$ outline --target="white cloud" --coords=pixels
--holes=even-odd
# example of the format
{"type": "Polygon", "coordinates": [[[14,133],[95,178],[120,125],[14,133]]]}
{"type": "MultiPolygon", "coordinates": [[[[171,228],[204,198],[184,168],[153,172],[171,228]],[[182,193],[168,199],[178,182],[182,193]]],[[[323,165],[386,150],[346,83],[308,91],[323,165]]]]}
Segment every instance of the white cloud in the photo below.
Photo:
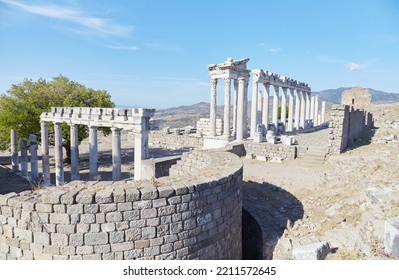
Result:
{"type": "Polygon", "coordinates": [[[133,26],[128,26],[116,24],[110,20],[96,17],[91,17],[86,15],[81,11],[77,9],[69,8],[57,5],[50,4],[44,5],[40,5],[26,4],[21,2],[8,0],[0,0],[2,2],[11,5],[24,11],[33,14],[46,17],[53,18],[73,23],[88,30],[96,33],[102,35],[122,36],[126,36],[130,34],[133,30],[133,26]]]}
{"type": "Polygon", "coordinates": [[[282,51],[281,50],[281,48],[270,48],[269,51],[275,53],[282,51]]]}
{"type": "Polygon", "coordinates": [[[105,45],[106,47],[117,50],[121,50],[134,51],[140,49],[136,46],[122,45],[105,45]]]}
{"type": "Polygon", "coordinates": [[[258,44],[258,46],[263,47],[266,45],[264,42],[262,42],[258,44]]]}
{"type": "Polygon", "coordinates": [[[364,65],[359,64],[354,62],[349,62],[345,64],[345,67],[350,71],[348,72],[356,71],[364,69],[364,65]]]}

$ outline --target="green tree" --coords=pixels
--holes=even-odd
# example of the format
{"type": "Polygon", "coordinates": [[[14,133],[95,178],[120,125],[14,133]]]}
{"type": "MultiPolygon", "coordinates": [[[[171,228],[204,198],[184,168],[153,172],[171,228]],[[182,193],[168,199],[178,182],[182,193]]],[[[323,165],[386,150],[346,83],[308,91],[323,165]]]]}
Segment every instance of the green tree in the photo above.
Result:
{"type": "MultiPolygon", "coordinates": [[[[13,86],[4,94],[0,95],[0,149],[5,150],[9,148],[10,140],[10,131],[13,129],[17,131],[18,138],[28,140],[30,134],[34,134],[40,137],[40,116],[42,112],[49,112],[52,107],[114,107],[111,97],[106,90],[96,90],[88,88],[61,75],[49,81],[41,78],[34,82],[30,79],[24,79],[22,83],[13,86]]],[[[67,160],[70,160],[70,132],[68,124],[63,124],[63,145],[67,153],[67,160]]],[[[79,142],[88,137],[88,129],[84,126],[79,126],[79,142]]],[[[110,133],[110,129],[102,128],[102,131],[106,134],[110,133]]],[[[49,126],[49,132],[53,132],[53,126],[49,126]]]]}

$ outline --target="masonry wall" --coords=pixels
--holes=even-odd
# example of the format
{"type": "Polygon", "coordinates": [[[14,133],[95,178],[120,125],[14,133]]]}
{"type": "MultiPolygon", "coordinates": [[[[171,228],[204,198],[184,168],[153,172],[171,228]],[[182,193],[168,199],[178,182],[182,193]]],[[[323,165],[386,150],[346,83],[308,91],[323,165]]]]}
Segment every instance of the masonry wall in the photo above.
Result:
{"type": "Polygon", "coordinates": [[[153,147],[173,149],[177,149],[190,147],[199,149],[203,147],[203,137],[198,137],[194,134],[186,135],[187,134],[180,135],[172,134],[168,134],[162,131],[150,131],[149,136],[149,146],[153,147]]]}
{"type": "Polygon", "coordinates": [[[357,139],[361,138],[366,130],[373,128],[373,119],[372,114],[361,110],[355,110],[351,107],[347,105],[333,105],[330,113],[331,115],[329,125],[329,154],[338,154],[343,152],[348,146],[353,144],[357,139]]]}
{"type": "Polygon", "coordinates": [[[297,150],[296,146],[288,146],[281,144],[258,143],[244,141],[244,145],[246,152],[246,154],[252,154],[255,156],[265,156],[270,159],[274,157],[277,157],[285,159],[295,159],[297,156],[297,150]]]}
{"type": "MultiPolygon", "coordinates": [[[[195,156],[195,161],[204,163],[199,177],[182,171],[179,175],[148,181],[108,182],[84,182],[74,181],[64,186],[9,194],[0,196],[0,259],[75,259],[79,260],[102,259],[241,259],[242,164],[237,156],[226,152],[214,152],[201,156],[195,156]]],[[[180,165],[185,166],[184,159],[180,165]]]]}

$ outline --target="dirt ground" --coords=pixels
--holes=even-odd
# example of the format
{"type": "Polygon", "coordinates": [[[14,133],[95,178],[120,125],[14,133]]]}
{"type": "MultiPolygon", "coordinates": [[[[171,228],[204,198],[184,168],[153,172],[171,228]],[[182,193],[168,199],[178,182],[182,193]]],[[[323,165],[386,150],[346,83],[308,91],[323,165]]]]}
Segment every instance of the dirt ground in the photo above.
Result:
{"type": "MultiPolygon", "coordinates": [[[[374,105],[370,111],[374,112],[376,129],[369,135],[341,155],[330,157],[325,164],[316,167],[308,166],[300,159],[286,161],[281,164],[251,160],[244,160],[244,190],[250,188],[253,183],[263,184],[266,188],[272,184],[274,188],[268,188],[267,196],[269,201],[277,201],[281,195],[281,189],[295,197],[302,205],[295,205],[296,210],[303,210],[303,217],[299,218],[292,215],[290,208],[292,198],[286,201],[286,206],[281,208],[279,213],[265,213],[265,219],[274,219],[275,227],[280,225],[279,240],[274,246],[273,259],[290,259],[292,250],[295,246],[304,245],[320,241],[328,241],[332,249],[327,259],[352,259],[391,258],[384,251],[384,224],[386,220],[399,215],[399,144],[395,141],[388,141],[384,143],[376,143],[378,139],[385,138],[390,139],[399,133],[398,128],[391,127],[392,120],[399,120],[399,104],[374,105]],[[287,230],[283,223],[289,219],[287,230]],[[371,135],[371,144],[367,139],[371,135]]],[[[309,134],[303,134],[297,137],[299,145],[322,144],[327,143],[328,135],[328,130],[324,130],[309,134]]]]}

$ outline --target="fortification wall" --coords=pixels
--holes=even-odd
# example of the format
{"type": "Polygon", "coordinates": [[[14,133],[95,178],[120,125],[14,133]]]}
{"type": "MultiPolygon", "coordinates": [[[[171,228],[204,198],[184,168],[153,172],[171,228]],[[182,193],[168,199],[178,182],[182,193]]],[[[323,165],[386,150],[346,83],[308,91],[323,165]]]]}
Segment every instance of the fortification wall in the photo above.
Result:
{"type": "MultiPolygon", "coordinates": [[[[17,193],[10,193],[0,196],[0,259],[124,259],[241,259],[242,171],[242,164],[237,156],[226,152],[213,152],[195,156],[196,164],[202,165],[201,176],[190,174],[182,169],[178,175],[150,181],[106,182],[86,182],[74,181],[64,186],[17,193]]],[[[178,164],[182,166],[192,166],[192,156],[188,155],[178,164]]]]}
{"type": "Polygon", "coordinates": [[[190,147],[198,149],[203,147],[203,138],[195,136],[195,134],[185,135],[187,134],[180,135],[172,134],[168,133],[168,134],[162,131],[150,131],[149,136],[149,145],[152,147],[167,148],[172,149],[170,148],[177,149],[190,147]]]}

